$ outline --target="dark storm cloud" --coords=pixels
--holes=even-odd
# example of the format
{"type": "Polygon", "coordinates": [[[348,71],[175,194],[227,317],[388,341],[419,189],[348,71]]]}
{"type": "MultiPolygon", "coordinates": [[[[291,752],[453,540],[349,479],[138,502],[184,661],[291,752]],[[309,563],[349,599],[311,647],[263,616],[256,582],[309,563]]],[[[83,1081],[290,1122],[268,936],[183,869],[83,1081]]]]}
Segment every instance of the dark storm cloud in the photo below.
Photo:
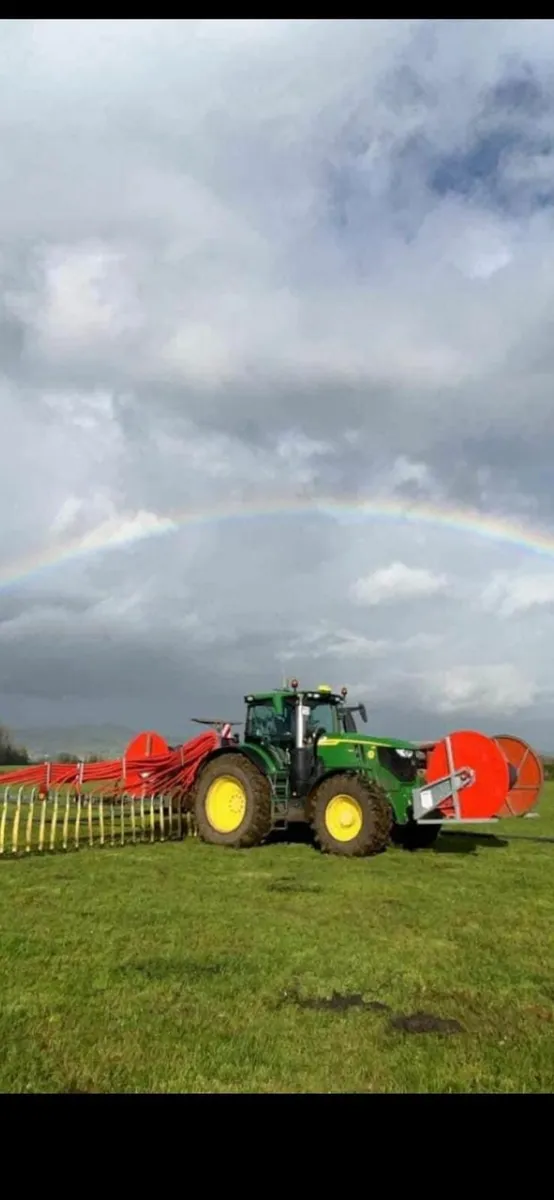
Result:
{"type": "Polygon", "coordinates": [[[82,719],[172,723],[190,702],[235,716],[244,689],[275,680],[290,667],[366,690],[384,725],[427,737],[433,722],[492,720],[495,711],[536,723],[550,700],[543,640],[551,635],[551,565],[517,551],[422,527],[330,520],[306,510],[321,497],[361,497],[445,506],[464,504],[538,526],[552,520],[551,457],[554,429],[552,398],[554,35],[550,21],[24,21],[3,22],[0,31],[0,409],[3,437],[0,478],[0,692],[7,718],[37,724],[53,705],[57,722],[74,711],[82,719]],[[187,522],[171,533],[163,517],[175,512],[217,513],[242,503],[254,514],[275,508],[272,518],[187,522]],[[99,548],[93,556],[67,553],[87,536],[99,548]]]}

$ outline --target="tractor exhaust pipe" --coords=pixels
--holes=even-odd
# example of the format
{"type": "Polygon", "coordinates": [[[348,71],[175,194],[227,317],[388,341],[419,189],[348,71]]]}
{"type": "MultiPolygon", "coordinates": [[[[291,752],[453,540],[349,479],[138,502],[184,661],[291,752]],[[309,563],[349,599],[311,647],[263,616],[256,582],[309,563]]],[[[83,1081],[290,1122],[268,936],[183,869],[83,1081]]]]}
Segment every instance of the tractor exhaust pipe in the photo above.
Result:
{"type": "Polygon", "coordinates": [[[296,750],[300,750],[304,748],[305,733],[304,724],[304,717],[302,700],[302,696],[297,696],[296,700],[295,723],[295,746],[296,750]]]}
{"type": "Polygon", "coordinates": [[[297,696],[295,714],[295,747],[291,754],[291,769],[290,773],[291,789],[293,797],[306,795],[312,778],[315,759],[313,747],[305,745],[305,739],[304,708],[301,696],[297,696]]]}

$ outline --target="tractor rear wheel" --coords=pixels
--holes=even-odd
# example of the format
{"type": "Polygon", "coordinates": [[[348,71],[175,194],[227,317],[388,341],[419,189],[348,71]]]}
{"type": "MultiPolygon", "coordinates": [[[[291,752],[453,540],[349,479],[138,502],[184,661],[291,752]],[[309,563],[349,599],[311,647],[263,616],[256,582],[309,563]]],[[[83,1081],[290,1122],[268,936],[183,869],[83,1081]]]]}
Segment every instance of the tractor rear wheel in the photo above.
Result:
{"type": "Polygon", "coordinates": [[[244,848],[259,845],[270,832],[272,823],[271,794],[268,780],[244,754],[223,754],[209,763],[201,771],[195,786],[192,806],[199,836],[204,842],[236,848],[244,848]]]}
{"type": "Polygon", "coordinates": [[[389,839],[392,823],[392,812],[386,793],[375,781],[356,776],[346,774],[334,776],[322,782],[316,789],[312,799],[312,823],[315,839],[322,852],[357,857],[374,855],[384,850],[389,839]]]}

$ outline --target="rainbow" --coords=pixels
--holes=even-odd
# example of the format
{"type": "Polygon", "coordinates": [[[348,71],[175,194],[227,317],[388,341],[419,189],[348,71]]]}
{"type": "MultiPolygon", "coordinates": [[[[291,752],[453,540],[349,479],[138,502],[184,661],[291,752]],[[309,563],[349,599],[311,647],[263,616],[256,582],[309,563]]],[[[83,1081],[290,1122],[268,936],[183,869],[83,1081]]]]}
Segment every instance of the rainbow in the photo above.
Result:
{"type": "Polygon", "coordinates": [[[554,559],[554,532],[530,527],[514,518],[484,513],[478,510],[417,502],[411,503],[391,498],[281,497],[226,502],[214,507],[190,508],[160,516],[144,511],[107,520],[81,537],[54,537],[49,544],[0,568],[0,590],[22,583],[44,571],[87,556],[130,545],[148,539],[171,535],[184,528],[241,520],[266,520],[272,518],[318,516],[345,523],[362,522],[388,522],[396,524],[433,527],[513,546],[523,551],[554,559]]]}

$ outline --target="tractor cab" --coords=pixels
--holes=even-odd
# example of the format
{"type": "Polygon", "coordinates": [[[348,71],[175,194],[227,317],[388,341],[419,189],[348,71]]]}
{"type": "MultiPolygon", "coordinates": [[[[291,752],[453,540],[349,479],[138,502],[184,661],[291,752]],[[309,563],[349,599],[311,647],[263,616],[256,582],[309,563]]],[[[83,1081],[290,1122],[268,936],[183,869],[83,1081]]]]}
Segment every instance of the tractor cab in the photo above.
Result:
{"type": "Polygon", "coordinates": [[[247,708],[245,731],[245,740],[293,747],[297,741],[299,718],[302,731],[302,742],[311,740],[318,729],[324,729],[326,734],[340,733],[340,725],[336,703],[341,699],[320,688],[314,692],[300,694],[292,687],[262,695],[251,695],[244,697],[247,708]]]}
{"type": "Polygon", "coordinates": [[[290,686],[270,693],[245,696],[247,709],[245,736],[246,741],[264,742],[287,748],[312,743],[317,736],[337,737],[343,733],[357,733],[354,713],[360,712],[363,720],[368,720],[364,705],[346,706],[346,688],[339,694],[334,694],[329,686],[321,685],[312,690],[299,692],[297,680],[293,680],[290,686]]]}
{"type": "Polygon", "coordinates": [[[357,734],[354,713],[360,711],[365,720],[364,706],[346,706],[347,688],[342,688],[338,694],[325,684],[309,690],[301,689],[296,678],[281,689],[263,694],[252,694],[245,697],[246,710],[245,743],[257,744],[272,756],[287,773],[290,799],[306,797],[318,777],[323,776],[328,768],[335,769],[335,765],[343,766],[343,759],[346,754],[349,768],[353,763],[352,755],[358,755],[348,734],[357,734]]]}

